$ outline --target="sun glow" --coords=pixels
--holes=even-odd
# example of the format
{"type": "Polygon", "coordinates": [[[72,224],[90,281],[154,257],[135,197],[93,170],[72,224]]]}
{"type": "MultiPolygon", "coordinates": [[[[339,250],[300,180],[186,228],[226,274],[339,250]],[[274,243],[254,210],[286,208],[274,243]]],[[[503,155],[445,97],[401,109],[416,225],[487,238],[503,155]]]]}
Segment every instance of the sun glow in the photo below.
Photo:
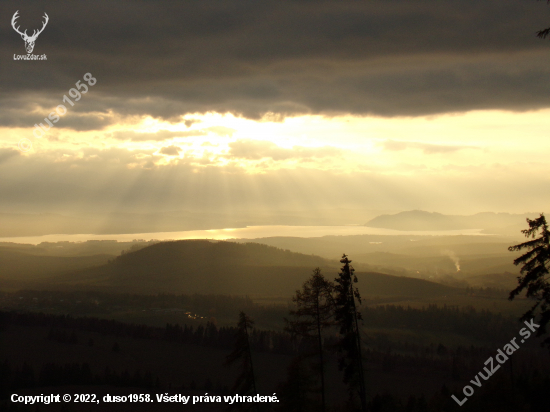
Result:
{"type": "MultiPolygon", "coordinates": [[[[128,167],[163,167],[180,163],[189,164],[197,171],[209,167],[236,168],[254,174],[280,169],[312,168],[320,170],[336,170],[344,172],[362,172],[409,175],[431,173],[459,174],[472,169],[496,164],[509,166],[521,162],[529,163],[546,162],[545,150],[550,144],[546,136],[550,110],[516,113],[500,111],[477,111],[437,116],[388,118],[350,115],[329,117],[320,115],[291,117],[276,121],[268,116],[258,121],[221,113],[188,114],[173,123],[148,116],[127,118],[101,131],[87,131],[77,132],[59,127],[40,139],[32,139],[32,150],[27,155],[39,154],[58,157],[57,161],[66,161],[65,153],[71,159],[78,156],[92,162],[100,150],[123,150],[132,152],[133,161],[128,163],[128,167]]],[[[3,146],[13,146],[20,138],[32,136],[32,131],[22,128],[4,128],[3,146]]]]}

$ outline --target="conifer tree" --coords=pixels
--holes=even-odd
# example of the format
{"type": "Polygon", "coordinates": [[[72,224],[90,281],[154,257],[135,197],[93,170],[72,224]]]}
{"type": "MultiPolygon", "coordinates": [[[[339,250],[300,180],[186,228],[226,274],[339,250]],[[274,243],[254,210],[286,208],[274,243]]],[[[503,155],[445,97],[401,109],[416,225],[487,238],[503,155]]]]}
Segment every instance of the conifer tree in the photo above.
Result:
{"type": "MultiPolygon", "coordinates": [[[[550,34],[550,27],[542,30],[537,31],[536,34],[539,38],[543,39],[547,38],[550,34]]],[[[547,4],[550,3],[550,0],[547,0],[547,4]]]]}
{"type": "Polygon", "coordinates": [[[239,320],[237,330],[235,343],[233,351],[226,357],[225,365],[230,366],[240,361],[240,372],[235,381],[231,391],[235,394],[253,396],[257,394],[256,384],[253,367],[249,337],[249,332],[253,327],[254,323],[252,319],[246,315],[242,310],[239,315],[239,320]]]}
{"type": "Polygon", "coordinates": [[[361,320],[361,314],[357,309],[356,300],[361,304],[361,298],[358,289],[352,284],[357,283],[357,278],[347,256],[344,253],[340,262],[344,264],[338,278],[335,279],[336,284],[335,289],[335,320],[339,327],[340,339],[337,345],[337,349],[340,354],[339,361],[339,367],[344,373],[344,383],[348,384],[349,392],[349,401],[350,405],[354,403],[355,395],[359,396],[362,411],[367,412],[366,391],[364,377],[364,372],[362,362],[360,331],[358,321],[361,320]]]}
{"type": "MultiPolygon", "coordinates": [[[[510,292],[509,299],[512,300],[526,288],[526,297],[531,298],[536,300],[533,306],[523,315],[522,320],[528,320],[534,317],[538,308],[541,314],[540,327],[537,332],[537,337],[546,332],[545,328],[550,320],[550,285],[547,279],[549,274],[548,265],[550,262],[550,232],[544,215],[541,213],[539,217],[533,220],[527,219],[529,229],[522,230],[522,233],[531,240],[509,247],[509,251],[518,251],[527,250],[523,255],[514,260],[515,265],[522,265],[518,279],[518,286],[510,292]]],[[[550,346],[550,337],[543,341],[550,346]]]]}
{"type": "Polygon", "coordinates": [[[317,405],[313,403],[307,398],[306,394],[312,390],[314,383],[311,376],[308,372],[303,357],[297,356],[292,361],[287,369],[287,377],[286,381],[278,386],[277,392],[280,400],[280,404],[277,410],[287,412],[299,412],[318,411],[317,405]]]}
{"type": "Polygon", "coordinates": [[[290,332],[293,336],[298,336],[306,340],[315,339],[317,348],[316,353],[319,359],[318,368],[321,384],[321,397],[322,411],[326,410],[323,344],[323,340],[322,331],[326,328],[333,325],[334,307],[334,299],[333,295],[334,287],[333,283],[325,279],[321,272],[321,268],[315,268],[312,275],[303,285],[302,290],[297,290],[295,295],[292,300],[296,305],[296,310],[291,310],[290,313],[294,320],[285,319],[287,326],[286,330],[290,332]]]}

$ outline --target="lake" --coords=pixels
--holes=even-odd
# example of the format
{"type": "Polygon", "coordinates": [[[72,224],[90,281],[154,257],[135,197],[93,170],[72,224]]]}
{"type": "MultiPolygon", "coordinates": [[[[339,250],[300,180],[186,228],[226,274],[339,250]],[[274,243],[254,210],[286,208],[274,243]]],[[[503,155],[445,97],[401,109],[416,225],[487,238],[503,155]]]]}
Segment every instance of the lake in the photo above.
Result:
{"type": "Polygon", "coordinates": [[[87,234],[57,234],[38,236],[14,237],[0,237],[0,242],[9,242],[35,244],[43,242],[58,242],[62,241],[79,242],[90,240],[116,240],[122,242],[127,242],[135,239],[152,240],[213,239],[217,240],[238,239],[253,239],[267,237],[319,237],[331,235],[345,236],[354,235],[415,235],[438,236],[474,235],[485,236],[480,229],[433,231],[402,231],[362,226],[296,226],[271,225],[267,226],[252,226],[241,228],[235,228],[166,232],[103,235],[87,234]]]}

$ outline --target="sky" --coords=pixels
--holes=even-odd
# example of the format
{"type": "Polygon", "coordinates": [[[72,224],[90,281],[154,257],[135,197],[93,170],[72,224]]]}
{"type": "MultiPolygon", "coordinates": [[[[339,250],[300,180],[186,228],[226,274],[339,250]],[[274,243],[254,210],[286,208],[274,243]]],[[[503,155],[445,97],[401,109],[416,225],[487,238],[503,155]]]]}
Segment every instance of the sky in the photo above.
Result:
{"type": "Polygon", "coordinates": [[[536,38],[536,31],[550,26],[550,5],[536,0],[294,1],[113,1],[105,2],[48,1],[3,1],[0,11],[0,213],[160,212],[187,210],[209,213],[306,211],[319,209],[422,210],[467,215],[487,211],[516,213],[548,211],[550,201],[550,138],[550,41],[536,38]],[[48,60],[19,60],[27,53],[23,39],[11,25],[17,10],[16,28],[29,34],[42,27],[45,12],[49,20],[37,39],[32,53],[48,60]],[[45,133],[34,128],[52,113],[54,119],[59,118],[45,133]],[[80,80],[89,90],[79,96],[73,89],[80,80]]]}

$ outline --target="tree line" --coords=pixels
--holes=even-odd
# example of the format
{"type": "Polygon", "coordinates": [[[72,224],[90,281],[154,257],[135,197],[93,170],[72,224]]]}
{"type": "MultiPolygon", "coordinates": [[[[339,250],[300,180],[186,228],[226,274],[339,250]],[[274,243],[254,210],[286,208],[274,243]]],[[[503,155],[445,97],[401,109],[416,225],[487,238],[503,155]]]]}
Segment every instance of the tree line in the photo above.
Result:
{"type": "MultiPolygon", "coordinates": [[[[338,354],[338,367],[343,373],[343,381],[348,387],[347,407],[354,409],[358,407],[363,412],[367,412],[367,398],[363,362],[360,323],[361,315],[357,307],[362,303],[359,291],[355,285],[358,281],[348,258],[344,253],[340,261],[343,265],[338,277],[333,282],[325,279],[319,268],[314,269],[312,276],[303,285],[293,298],[296,308],[290,311],[290,319],[286,319],[286,329],[295,343],[299,343],[299,349],[288,369],[288,380],[281,387],[280,397],[284,400],[283,410],[302,411],[314,404],[317,411],[327,411],[325,376],[325,353],[324,336],[329,329],[334,328],[338,331],[337,337],[331,348],[338,354]],[[318,393],[320,398],[308,396],[313,393],[318,393]],[[314,373],[309,373],[308,369],[312,369],[314,373]]],[[[250,344],[250,332],[254,322],[242,311],[239,316],[238,328],[234,348],[226,361],[226,365],[239,364],[240,371],[232,390],[244,395],[257,395],[255,374],[252,359],[252,348],[250,344]]],[[[250,405],[247,409],[257,409],[257,405],[250,405]]]]}
{"type": "MultiPolygon", "coordinates": [[[[377,395],[368,403],[363,362],[363,343],[359,323],[363,318],[358,308],[361,303],[361,297],[355,285],[358,281],[345,253],[340,261],[343,265],[339,275],[333,282],[325,279],[318,267],[293,298],[295,309],[291,310],[286,329],[292,336],[293,341],[303,343],[288,368],[288,378],[280,387],[280,395],[283,400],[282,411],[326,411],[325,351],[338,352],[338,367],[343,373],[343,382],[348,386],[348,397],[344,410],[365,412],[369,411],[427,412],[431,410],[455,410],[448,390],[444,385],[441,392],[446,396],[434,408],[430,407],[424,398],[410,397],[406,405],[391,395],[377,395]],[[326,345],[326,334],[332,329],[337,329],[336,339],[330,347],[326,345]]],[[[394,326],[406,328],[413,326],[427,330],[435,329],[456,332],[477,337],[492,334],[495,339],[505,339],[504,331],[513,334],[511,319],[485,311],[478,312],[473,308],[464,309],[430,306],[424,311],[390,305],[368,309],[367,326],[386,326],[387,315],[400,321],[394,326]],[[425,314],[420,325],[419,313],[425,314]],[[472,317],[478,322],[470,323],[472,317]]],[[[510,300],[527,287],[527,296],[537,298],[537,303],[522,317],[532,316],[538,307],[542,312],[542,327],[538,334],[544,333],[544,327],[550,319],[550,287],[546,277],[550,272],[546,264],[550,262],[550,232],[542,215],[538,221],[529,221],[530,229],[523,232],[528,236],[533,236],[539,228],[543,231],[540,238],[509,248],[513,250],[529,249],[528,253],[515,260],[515,264],[523,263],[518,287],[510,293],[510,300]]],[[[523,373],[519,380],[515,379],[512,364],[509,378],[500,378],[502,384],[488,386],[474,404],[485,406],[481,409],[470,409],[472,401],[466,410],[506,410],[487,406],[488,401],[497,393],[501,395],[505,384],[509,386],[504,394],[515,393],[516,397],[504,404],[507,411],[512,406],[549,404],[548,400],[537,393],[533,399],[524,399],[531,383],[540,387],[550,383],[548,376],[541,378],[523,373]]],[[[241,372],[232,390],[247,394],[256,394],[256,384],[249,336],[254,323],[245,313],[241,311],[234,350],[227,358],[227,365],[239,363],[241,372]]],[[[460,380],[461,369],[467,369],[457,352],[452,358],[451,379],[456,381],[460,380]]],[[[393,368],[394,358],[389,351],[383,358],[382,368],[387,371],[393,368]]],[[[440,343],[437,349],[437,356],[448,357],[449,351],[440,343]]],[[[248,409],[256,408],[252,404],[248,409]]]]}

